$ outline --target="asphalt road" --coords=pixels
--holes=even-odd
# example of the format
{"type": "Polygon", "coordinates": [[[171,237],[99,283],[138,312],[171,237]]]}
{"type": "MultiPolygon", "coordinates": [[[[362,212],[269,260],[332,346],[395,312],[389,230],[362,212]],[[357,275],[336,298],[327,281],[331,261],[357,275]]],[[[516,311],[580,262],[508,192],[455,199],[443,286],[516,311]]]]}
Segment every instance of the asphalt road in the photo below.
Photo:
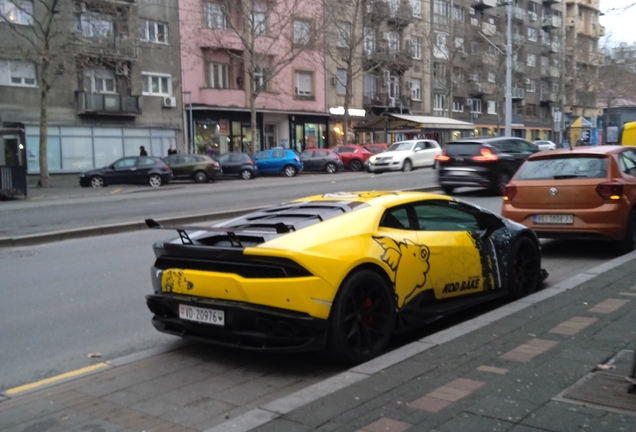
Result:
{"type": "MultiPolygon", "coordinates": [[[[151,247],[152,242],[170,237],[170,233],[163,231],[140,231],[101,237],[72,240],[29,247],[0,249],[0,295],[0,338],[2,345],[0,352],[0,391],[103,361],[155,347],[165,347],[180,343],[179,339],[157,333],[150,323],[150,315],[145,305],[144,296],[151,292],[149,268],[154,260],[151,247]],[[90,353],[101,353],[100,358],[88,358],[90,353]]],[[[608,245],[596,243],[572,243],[551,241],[544,244],[544,267],[551,273],[546,284],[549,286],[614,257],[614,253],[608,245]]],[[[457,196],[498,212],[502,199],[471,191],[457,196]]],[[[306,355],[298,360],[309,368],[320,366],[314,356],[306,355]]],[[[225,350],[215,350],[216,355],[234,358],[225,350]]],[[[344,184],[337,184],[332,190],[344,190],[344,184]]],[[[198,195],[190,196],[190,201],[198,201],[198,195]]],[[[403,179],[418,178],[408,173],[403,179]]],[[[278,197],[267,204],[285,199],[278,197]]],[[[202,346],[201,350],[210,350],[210,346],[202,346]]]]}
{"type": "Polygon", "coordinates": [[[368,190],[396,190],[436,185],[436,170],[427,168],[407,173],[402,172],[378,174],[344,172],[332,175],[324,174],[304,174],[291,178],[279,177],[259,177],[253,180],[225,180],[208,184],[176,183],[164,188],[155,189],[145,186],[110,187],[97,190],[76,187],[63,197],[56,196],[56,189],[45,192],[56,197],[48,200],[45,194],[40,200],[6,202],[0,203],[0,238],[108,224],[143,221],[148,218],[158,219],[257,207],[274,204],[315,194],[343,191],[368,190]]]}

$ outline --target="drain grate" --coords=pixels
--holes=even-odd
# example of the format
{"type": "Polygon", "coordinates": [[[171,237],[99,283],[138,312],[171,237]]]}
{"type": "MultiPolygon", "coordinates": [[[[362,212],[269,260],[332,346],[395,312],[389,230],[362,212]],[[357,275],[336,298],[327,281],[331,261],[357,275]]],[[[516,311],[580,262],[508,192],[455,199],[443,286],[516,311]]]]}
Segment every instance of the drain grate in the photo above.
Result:
{"type": "Polygon", "coordinates": [[[634,352],[630,350],[623,350],[606,363],[615,366],[615,369],[610,369],[605,371],[590,373],[573,385],[564,391],[561,395],[564,401],[570,400],[589,403],[604,407],[630,411],[636,415],[636,394],[629,394],[627,391],[629,383],[624,378],[628,376],[634,352]]]}

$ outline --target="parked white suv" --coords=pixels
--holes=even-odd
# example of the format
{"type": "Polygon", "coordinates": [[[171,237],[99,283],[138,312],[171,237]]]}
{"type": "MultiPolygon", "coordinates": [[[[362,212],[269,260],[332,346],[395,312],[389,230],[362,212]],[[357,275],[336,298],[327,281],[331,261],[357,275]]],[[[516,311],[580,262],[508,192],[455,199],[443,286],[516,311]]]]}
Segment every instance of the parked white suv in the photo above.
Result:
{"type": "Polygon", "coordinates": [[[412,140],[397,142],[393,144],[385,151],[370,157],[367,166],[367,171],[374,173],[389,171],[397,171],[401,170],[407,172],[417,168],[436,166],[436,156],[443,152],[440,146],[435,140],[420,139],[412,140]]]}

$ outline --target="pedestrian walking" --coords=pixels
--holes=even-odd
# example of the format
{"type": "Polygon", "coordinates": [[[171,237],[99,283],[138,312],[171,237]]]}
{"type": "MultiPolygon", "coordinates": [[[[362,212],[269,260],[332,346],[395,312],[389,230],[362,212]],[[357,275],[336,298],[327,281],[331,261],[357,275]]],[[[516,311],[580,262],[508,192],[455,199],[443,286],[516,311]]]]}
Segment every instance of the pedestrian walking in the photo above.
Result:
{"type": "Polygon", "coordinates": [[[140,146],[140,156],[148,156],[148,154],[144,146],[140,146]]]}
{"type": "Polygon", "coordinates": [[[172,144],[168,150],[168,155],[172,155],[177,154],[177,151],[172,144]]]}

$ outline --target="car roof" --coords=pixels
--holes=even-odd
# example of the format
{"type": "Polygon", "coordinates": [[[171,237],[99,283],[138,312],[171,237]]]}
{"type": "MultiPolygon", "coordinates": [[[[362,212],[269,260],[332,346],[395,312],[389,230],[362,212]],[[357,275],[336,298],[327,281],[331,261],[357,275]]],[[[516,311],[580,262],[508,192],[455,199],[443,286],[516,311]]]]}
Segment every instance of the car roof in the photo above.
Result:
{"type": "Polygon", "coordinates": [[[436,199],[450,200],[453,199],[445,195],[440,195],[422,192],[396,191],[354,191],[352,192],[343,192],[329,193],[307,197],[295,200],[292,202],[361,202],[376,206],[392,206],[417,200],[436,199]]]}
{"type": "Polygon", "coordinates": [[[465,137],[463,138],[459,138],[454,140],[447,143],[448,144],[459,143],[457,144],[466,143],[477,143],[488,144],[494,142],[502,141],[511,139],[515,139],[524,141],[529,142],[529,141],[523,138],[517,137],[465,137]]]}
{"type": "Polygon", "coordinates": [[[527,159],[551,158],[566,155],[605,155],[618,153],[626,148],[622,146],[617,145],[615,146],[582,146],[571,149],[565,148],[559,148],[547,152],[543,152],[532,155],[527,159]]]}

